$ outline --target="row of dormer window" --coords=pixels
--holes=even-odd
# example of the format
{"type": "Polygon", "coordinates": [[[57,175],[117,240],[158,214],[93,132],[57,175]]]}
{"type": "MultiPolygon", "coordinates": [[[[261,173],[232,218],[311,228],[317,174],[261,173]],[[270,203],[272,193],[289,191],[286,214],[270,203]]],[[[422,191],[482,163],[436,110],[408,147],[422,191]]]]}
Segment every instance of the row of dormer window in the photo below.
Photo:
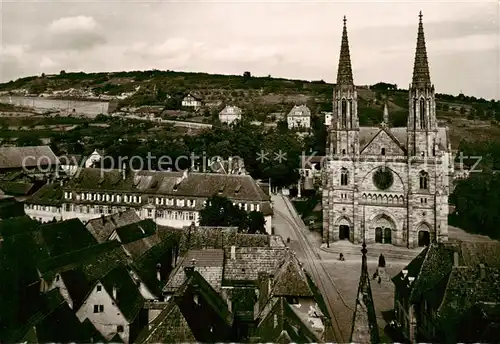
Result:
{"type": "MultiPolygon", "coordinates": [[[[195,200],[187,199],[180,199],[166,198],[156,197],[154,203],[157,205],[175,206],[180,207],[188,207],[193,208],[197,205],[195,200]]],[[[150,198],[151,202],[152,198],[150,198]]]]}
{"type": "Polygon", "coordinates": [[[77,201],[100,201],[104,202],[129,203],[142,203],[142,196],[132,195],[109,194],[91,193],[75,193],[66,191],[64,194],[64,199],[74,199],[77,201]],[[72,197],[75,196],[75,198],[72,197]]]}
{"type": "Polygon", "coordinates": [[[61,212],[61,208],[54,206],[48,206],[32,204],[25,204],[25,209],[28,210],[41,211],[48,212],[59,213],[61,212]]]}

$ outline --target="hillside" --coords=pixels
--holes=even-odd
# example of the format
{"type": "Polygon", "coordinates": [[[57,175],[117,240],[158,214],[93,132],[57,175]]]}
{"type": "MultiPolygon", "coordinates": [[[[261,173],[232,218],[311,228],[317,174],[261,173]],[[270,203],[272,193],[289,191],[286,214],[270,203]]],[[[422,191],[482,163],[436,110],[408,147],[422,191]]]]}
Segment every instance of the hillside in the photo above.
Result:
{"type": "MultiPolygon", "coordinates": [[[[168,109],[179,110],[181,97],[188,92],[198,95],[204,101],[204,109],[200,112],[207,117],[218,112],[225,105],[230,104],[242,107],[247,118],[270,122],[274,113],[287,113],[294,104],[307,104],[314,114],[331,111],[332,89],[334,85],[319,81],[290,80],[270,77],[252,77],[249,71],[240,76],[153,70],[109,73],[67,73],[63,71],[59,74],[27,77],[1,84],[0,89],[2,93],[78,99],[116,99],[116,109],[149,105],[161,105],[168,109]]],[[[463,95],[456,96],[436,94],[438,118],[449,126],[452,143],[455,147],[461,139],[479,140],[500,137],[500,129],[496,123],[500,118],[500,102],[470,97],[463,95]]],[[[374,125],[382,120],[383,103],[387,101],[392,125],[405,126],[408,109],[407,90],[398,89],[396,85],[379,83],[371,86],[358,86],[359,107],[360,121],[362,125],[374,125]]]]}

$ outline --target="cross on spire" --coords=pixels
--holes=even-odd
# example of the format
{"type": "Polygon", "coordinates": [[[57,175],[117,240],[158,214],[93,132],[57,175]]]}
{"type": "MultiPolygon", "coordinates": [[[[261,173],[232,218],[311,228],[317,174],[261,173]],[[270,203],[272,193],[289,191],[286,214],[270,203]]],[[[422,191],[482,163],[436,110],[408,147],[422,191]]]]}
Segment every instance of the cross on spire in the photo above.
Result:
{"type": "Polygon", "coordinates": [[[421,10],[419,16],[419,20],[416,49],[413,74],[412,85],[415,88],[422,88],[431,87],[430,75],[429,70],[426,48],[424,32],[422,20],[423,16],[421,10]]]}
{"type": "Polygon", "coordinates": [[[349,49],[346,22],[346,16],[344,16],[343,21],[344,23],[342,36],[340,53],[338,69],[337,78],[337,85],[353,85],[353,80],[349,49]]]}

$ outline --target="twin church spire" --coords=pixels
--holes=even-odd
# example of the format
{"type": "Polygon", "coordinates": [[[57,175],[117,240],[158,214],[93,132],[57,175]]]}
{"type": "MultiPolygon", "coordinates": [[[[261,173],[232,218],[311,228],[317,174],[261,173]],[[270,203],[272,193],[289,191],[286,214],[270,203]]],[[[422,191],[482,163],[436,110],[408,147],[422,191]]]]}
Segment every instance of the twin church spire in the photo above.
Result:
{"type": "MultiPolygon", "coordinates": [[[[422,14],[420,11],[412,81],[409,91],[409,112],[407,128],[408,132],[408,150],[412,154],[427,155],[433,152],[435,138],[426,132],[437,130],[437,121],[435,115],[435,109],[434,88],[431,83],[422,18],[422,14]]],[[[333,109],[331,130],[336,131],[329,143],[329,150],[334,154],[359,154],[359,140],[357,139],[359,130],[359,123],[357,107],[357,92],[354,84],[347,29],[347,21],[344,15],[343,22],[343,28],[336,84],[333,95],[333,109]]],[[[388,121],[387,112],[384,117],[384,123],[388,121]]]]}

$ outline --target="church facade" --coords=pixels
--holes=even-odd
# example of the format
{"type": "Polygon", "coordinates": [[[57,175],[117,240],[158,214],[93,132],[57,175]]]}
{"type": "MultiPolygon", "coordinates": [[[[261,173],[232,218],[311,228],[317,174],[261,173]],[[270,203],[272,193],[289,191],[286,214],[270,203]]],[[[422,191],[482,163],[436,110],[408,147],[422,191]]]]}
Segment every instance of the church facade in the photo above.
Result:
{"type": "Polygon", "coordinates": [[[453,164],[447,128],[438,126],[436,115],[435,90],[430,80],[422,19],[420,13],[413,75],[409,90],[409,113],[406,127],[390,127],[387,106],[384,110],[384,122],[375,127],[360,127],[359,122],[356,87],[354,86],[345,16],[336,84],[334,89],[332,121],[328,131],[327,158],[323,170],[322,204],[323,208],[323,242],[328,243],[340,240],[348,240],[354,243],[383,243],[412,248],[427,245],[433,241],[442,242],[448,239],[448,200],[453,164]]]}

